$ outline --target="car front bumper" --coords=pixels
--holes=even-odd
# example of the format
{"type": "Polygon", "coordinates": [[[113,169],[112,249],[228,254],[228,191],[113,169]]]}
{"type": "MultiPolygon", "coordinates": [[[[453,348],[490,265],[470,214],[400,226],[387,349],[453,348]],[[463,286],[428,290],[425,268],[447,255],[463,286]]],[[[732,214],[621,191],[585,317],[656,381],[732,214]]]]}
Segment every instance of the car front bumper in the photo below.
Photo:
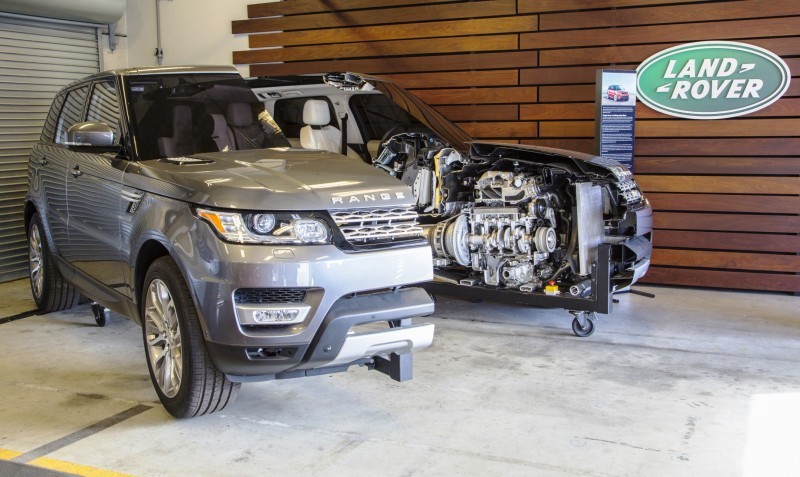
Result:
{"type": "Polygon", "coordinates": [[[199,313],[207,345],[212,359],[219,369],[231,377],[273,379],[320,368],[332,371],[352,363],[363,363],[372,356],[408,353],[429,346],[433,336],[433,325],[412,325],[409,318],[432,314],[434,307],[430,297],[424,290],[409,285],[432,280],[431,252],[426,244],[347,254],[333,245],[280,246],[231,244],[221,241],[202,223],[194,231],[192,255],[181,258],[199,313]],[[257,290],[302,290],[302,303],[266,303],[264,309],[280,307],[301,308],[304,314],[298,322],[257,325],[244,318],[243,309],[258,309],[259,303],[237,303],[236,290],[243,288],[257,290]],[[354,327],[381,322],[387,324],[384,330],[354,331],[354,327]]]}

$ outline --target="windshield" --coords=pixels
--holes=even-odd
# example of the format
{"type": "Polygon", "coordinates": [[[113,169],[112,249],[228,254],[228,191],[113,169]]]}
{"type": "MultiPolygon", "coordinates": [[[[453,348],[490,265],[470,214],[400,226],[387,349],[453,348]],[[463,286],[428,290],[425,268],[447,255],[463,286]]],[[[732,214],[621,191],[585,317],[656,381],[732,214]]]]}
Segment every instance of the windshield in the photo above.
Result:
{"type": "Polygon", "coordinates": [[[198,153],[291,146],[279,127],[241,77],[230,74],[167,74],[134,76],[125,78],[125,91],[131,116],[135,147],[140,160],[188,156],[198,153]]]}
{"type": "Polygon", "coordinates": [[[407,129],[416,129],[427,127],[384,95],[380,94],[358,94],[351,97],[350,106],[362,125],[365,141],[380,140],[388,133],[400,127],[407,129]]]}
{"type": "Polygon", "coordinates": [[[465,153],[469,148],[469,144],[474,141],[469,135],[417,97],[393,83],[383,81],[377,78],[365,76],[365,78],[394,103],[429,128],[452,147],[465,153]]]}

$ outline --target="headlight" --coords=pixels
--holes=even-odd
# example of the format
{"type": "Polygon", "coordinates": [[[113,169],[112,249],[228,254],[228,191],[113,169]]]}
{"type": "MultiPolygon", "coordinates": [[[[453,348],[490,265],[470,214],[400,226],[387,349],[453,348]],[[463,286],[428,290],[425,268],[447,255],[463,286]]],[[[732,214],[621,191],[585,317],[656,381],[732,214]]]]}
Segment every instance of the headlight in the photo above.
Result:
{"type": "Polygon", "coordinates": [[[276,221],[274,214],[264,213],[260,213],[258,214],[252,214],[251,218],[252,222],[252,230],[258,234],[265,235],[274,229],[276,221]]]}
{"type": "Polygon", "coordinates": [[[241,243],[286,244],[292,243],[301,244],[313,244],[328,243],[330,232],[325,222],[314,217],[310,214],[288,213],[241,213],[197,208],[197,215],[210,224],[221,237],[230,242],[241,243]]]}

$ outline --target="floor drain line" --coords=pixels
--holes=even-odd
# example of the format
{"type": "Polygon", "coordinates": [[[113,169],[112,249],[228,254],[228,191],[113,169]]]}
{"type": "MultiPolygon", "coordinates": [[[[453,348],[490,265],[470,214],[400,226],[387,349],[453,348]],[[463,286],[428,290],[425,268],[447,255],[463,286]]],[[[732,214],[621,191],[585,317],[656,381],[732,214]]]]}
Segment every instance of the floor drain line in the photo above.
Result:
{"type": "Polygon", "coordinates": [[[16,314],[8,317],[0,318],[0,325],[18,320],[32,316],[40,314],[40,310],[36,309],[16,314]]]}
{"type": "Polygon", "coordinates": [[[140,404],[110,417],[97,422],[87,427],[13,458],[11,462],[25,463],[54,452],[104,430],[114,425],[124,421],[153,408],[150,406],[140,404]]]}

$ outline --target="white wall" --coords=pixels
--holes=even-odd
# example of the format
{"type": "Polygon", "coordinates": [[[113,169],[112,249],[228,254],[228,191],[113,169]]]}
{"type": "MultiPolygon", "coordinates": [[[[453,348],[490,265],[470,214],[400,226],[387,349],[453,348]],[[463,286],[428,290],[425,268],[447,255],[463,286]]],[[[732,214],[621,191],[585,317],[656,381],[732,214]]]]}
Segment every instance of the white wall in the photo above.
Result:
{"type": "MultiPolygon", "coordinates": [[[[163,54],[163,65],[210,64],[231,65],[233,51],[248,49],[247,35],[232,35],[231,30],[231,21],[247,19],[246,5],[269,0],[159,0],[161,10],[161,35],[163,54]]],[[[124,21],[127,38],[125,51],[116,52],[109,57],[104,57],[107,70],[109,61],[116,66],[124,56],[126,66],[157,66],[155,51],[157,42],[155,0],[127,0],[127,9],[124,21]]],[[[249,76],[249,67],[241,65],[240,70],[244,76],[249,76]]]]}

